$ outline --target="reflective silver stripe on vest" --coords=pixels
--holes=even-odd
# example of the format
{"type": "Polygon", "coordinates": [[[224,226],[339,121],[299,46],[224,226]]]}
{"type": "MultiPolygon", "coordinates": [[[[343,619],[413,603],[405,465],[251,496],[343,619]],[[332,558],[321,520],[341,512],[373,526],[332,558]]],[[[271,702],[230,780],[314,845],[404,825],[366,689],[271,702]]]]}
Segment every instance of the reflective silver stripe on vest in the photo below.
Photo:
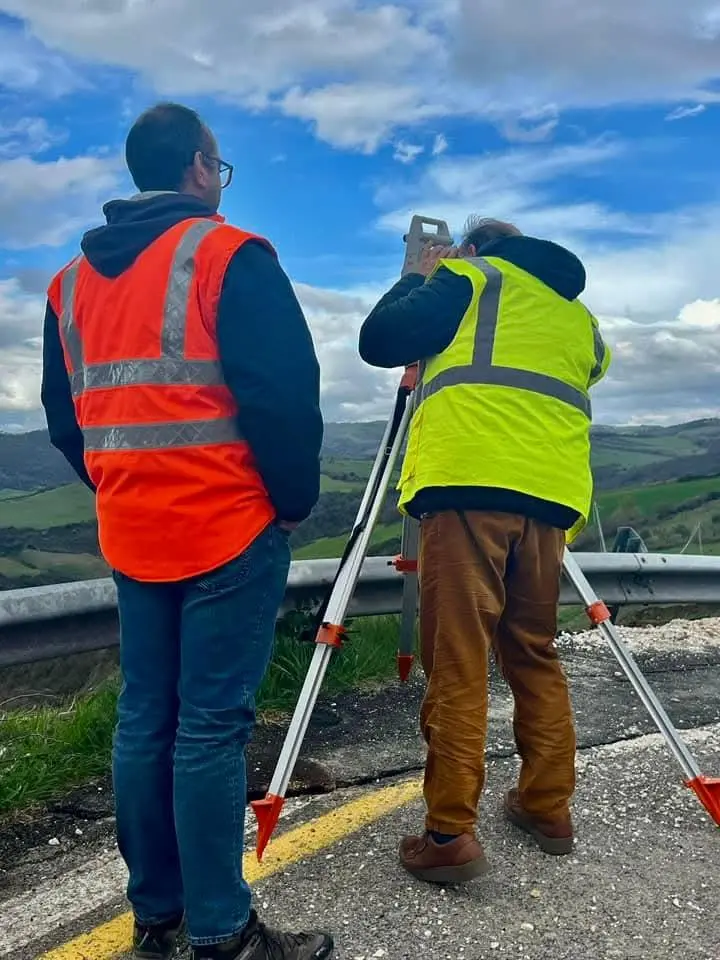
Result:
{"type": "Polygon", "coordinates": [[[174,255],[170,269],[164,307],[163,325],[161,339],[161,355],[166,358],[183,359],[185,354],[185,341],[191,284],[195,263],[195,255],[200,244],[206,235],[216,229],[220,225],[214,220],[201,220],[190,227],[183,235],[174,255]]]}
{"type": "Polygon", "coordinates": [[[161,449],[236,442],[242,438],[233,418],[209,420],[99,427],[86,427],[83,431],[85,451],[149,450],[154,448],[161,449]]]}
{"type": "Polygon", "coordinates": [[[446,387],[458,385],[487,384],[527,390],[562,401],[578,409],[591,418],[591,404],[587,395],[562,381],[548,375],[510,367],[499,366],[492,363],[493,351],[500,313],[500,301],[503,279],[502,272],[482,258],[472,258],[467,261],[485,274],[486,282],[479,298],[478,311],[473,357],[470,364],[454,367],[438,374],[428,383],[422,385],[422,401],[446,387]]]}
{"type": "Polygon", "coordinates": [[[169,359],[151,360],[147,359],[111,362],[91,365],[71,376],[72,391],[76,395],[88,390],[140,385],[217,385],[223,381],[219,379],[218,366],[215,361],[186,361],[169,359]]]}
{"type": "Polygon", "coordinates": [[[77,274],[77,263],[67,270],[63,278],[63,330],[73,362],[71,385],[73,395],[78,396],[87,390],[139,385],[223,385],[224,380],[219,362],[212,360],[184,360],[189,302],[195,255],[202,239],[219,225],[216,221],[202,220],[188,228],[177,247],[170,268],[164,305],[161,335],[161,357],[156,359],[131,359],[83,365],[81,343],[74,316],[72,302],[77,274]],[[77,351],[79,362],[75,362],[73,350],[77,351]],[[66,285],[71,299],[66,296],[66,285]]]}
{"type": "Polygon", "coordinates": [[[74,300],[79,264],[79,258],[69,266],[62,276],[60,288],[61,306],[60,324],[66,349],[68,353],[74,376],[82,376],[83,362],[83,354],[81,342],[74,317],[74,300]]]}

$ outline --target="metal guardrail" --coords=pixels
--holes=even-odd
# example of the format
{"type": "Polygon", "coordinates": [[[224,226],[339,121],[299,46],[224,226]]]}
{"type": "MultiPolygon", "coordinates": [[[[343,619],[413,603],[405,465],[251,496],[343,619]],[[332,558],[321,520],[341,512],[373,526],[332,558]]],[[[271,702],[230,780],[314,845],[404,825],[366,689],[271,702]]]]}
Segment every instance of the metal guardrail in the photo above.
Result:
{"type": "MultiPolygon", "coordinates": [[[[111,578],[27,588],[0,592],[0,667],[41,661],[83,652],[110,648],[118,644],[116,590],[111,578]]],[[[637,554],[574,552],[576,559],[595,590],[610,605],[720,603],[720,557],[645,553],[637,554]]],[[[356,591],[348,611],[348,618],[400,613],[403,576],[395,570],[390,557],[370,557],[365,560],[356,591]]],[[[305,605],[316,606],[333,579],[340,560],[306,560],[292,562],[285,597],[279,616],[305,605]]],[[[560,600],[563,605],[578,604],[578,598],[563,577],[560,600]]]]}

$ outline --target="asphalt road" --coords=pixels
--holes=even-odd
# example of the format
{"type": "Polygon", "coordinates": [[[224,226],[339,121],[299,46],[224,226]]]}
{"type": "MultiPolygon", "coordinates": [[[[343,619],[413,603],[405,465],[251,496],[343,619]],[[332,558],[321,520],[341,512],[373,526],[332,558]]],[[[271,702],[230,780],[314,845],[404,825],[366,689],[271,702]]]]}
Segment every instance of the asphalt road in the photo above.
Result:
{"type": "MultiPolygon", "coordinates": [[[[545,856],[500,817],[501,793],[513,784],[517,767],[510,731],[510,700],[498,687],[492,699],[487,788],[482,801],[479,831],[493,868],[488,876],[464,888],[441,889],[416,882],[398,866],[396,850],[402,834],[418,829],[423,821],[418,769],[421,759],[414,716],[417,690],[385,694],[385,701],[355,699],[355,714],[345,706],[335,727],[309,737],[304,755],[308,769],[323,770],[327,789],[344,780],[365,783],[287,802],[280,832],[267,851],[267,872],[255,868],[253,820],[248,819],[248,871],[263,918],[287,926],[322,925],[335,933],[338,960],[527,958],[537,960],[719,960],[718,878],[720,874],[720,833],[683,782],[679,768],[607,652],[580,642],[563,651],[573,685],[579,732],[578,787],[573,807],[578,837],[574,855],[558,859],[545,856]],[[358,722],[343,736],[348,713],[358,722]],[[388,709],[396,696],[398,709],[388,709]]],[[[68,819],[56,845],[39,828],[36,839],[0,881],[0,959],[104,960],[121,955],[126,933],[124,892],[125,872],[114,848],[111,819],[75,825],[68,819]]],[[[691,649],[666,638],[653,645],[639,635],[635,651],[706,774],[720,775],[720,641],[709,634],[691,649]]]]}

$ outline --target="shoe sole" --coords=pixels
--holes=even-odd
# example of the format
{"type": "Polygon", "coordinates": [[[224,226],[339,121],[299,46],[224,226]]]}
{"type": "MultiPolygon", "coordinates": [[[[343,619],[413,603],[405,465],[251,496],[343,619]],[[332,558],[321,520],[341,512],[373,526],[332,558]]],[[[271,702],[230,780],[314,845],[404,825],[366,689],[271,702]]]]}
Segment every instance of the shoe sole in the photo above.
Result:
{"type": "Polygon", "coordinates": [[[483,857],[461,865],[419,869],[411,868],[403,864],[404,868],[413,876],[420,880],[431,883],[447,884],[464,883],[474,880],[488,873],[490,866],[488,860],[483,857]]]}
{"type": "Polygon", "coordinates": [[[574,848],[574,837],[558,838],[550,838],[537,829],[529,819],[515,812],[505,799],[504,808],[506,817],[511,823],[531,836],[542,851],[550,855],[559,856],[570,854],[574,848]]]}

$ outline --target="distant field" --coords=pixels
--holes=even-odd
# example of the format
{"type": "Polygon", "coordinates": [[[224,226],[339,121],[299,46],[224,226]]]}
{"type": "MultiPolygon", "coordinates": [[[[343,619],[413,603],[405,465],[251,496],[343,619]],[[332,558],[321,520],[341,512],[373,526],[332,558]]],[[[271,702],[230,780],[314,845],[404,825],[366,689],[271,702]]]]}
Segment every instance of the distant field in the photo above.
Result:
{"type": "MultiPolygon", "coordinates": [[[[350,531],[340,536],[322,538],[293,551],[293,559],[297,560],[314,559],[339,558],[342,554],[350,531]]],[[[371,537],[371,545],[375,545],[401,535],[401,522],[391,524],[380,524],[375,528],[371,537]]]]}
{"type": "Polygon", "coordinates": [[[21,494],[16,491],[3,491],[10,496],[0,496],[0,527],[9,527],[42,530],[64,525],[92,522],[95,517],[94,496],[82,483],[75,483],[32,494],[21,494]]]}
{"type": "Polygon", "coordinates": [[[363,488],[364,484],[362,480],[358,481],[350,481],[338,479],[323,473],[321,477],[320,489],[321,493],[332,492],[354,492],[363,488]]]}
{"type": "Polygon", "coordinates": [[[28,549],[21,552],[19,556],[20,561],[32,569],[57,574],[64,579],[91,579],[108,576],[110,572],[103,560],[90,554],[74,554],[56,553],[32,549],[28,549]]]}
{"type": "Polygon", "coordinates": [[[33,495],[21,490],[5,489],[0,489],[0,501],[18,498],[26,498],[33,495]]]}
{"type": "Polygon", "coordinates": [[[340,478],[353,475],[367,482],[373,465],[371,460],[344,459],[334,458],[324,458],[322,464],[323,475],[332,478],[340,478]]]}
{"type": "MultiPolygon", "coordinates": [[[[633,508],[642,515],[650,518],[659,510],[679,505],[691,499],[720,491],[720,477],[709,477],[696,480],[671,482],[634,488],[625,488],[599,494],[598,501],[601,511],[611,513],[620,508],[633,508]]],[[[720,504],[716,507],[720,511],[720,504]]]]}

